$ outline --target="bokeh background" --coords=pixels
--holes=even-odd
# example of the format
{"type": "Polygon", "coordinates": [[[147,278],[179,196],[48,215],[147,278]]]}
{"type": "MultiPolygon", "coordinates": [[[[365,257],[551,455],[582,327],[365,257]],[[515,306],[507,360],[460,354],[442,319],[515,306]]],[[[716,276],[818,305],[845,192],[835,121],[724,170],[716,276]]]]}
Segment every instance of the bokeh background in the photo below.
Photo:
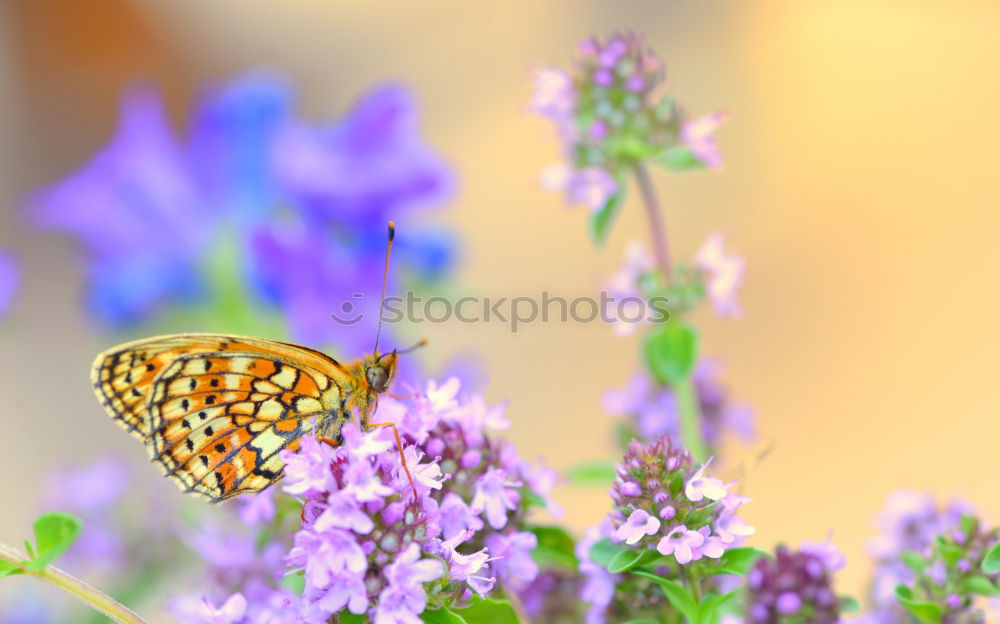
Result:
{"type": "MultiPolygon", "coordinates": [[[[905,487],[969,499],[992,521],[1000,520],[999,385],[994,379],[1000,340],[998,156],[1000,95],[1000,3],[827,0],[494,3],[177,0],[170,2],[5,0],[0,9],[0,247],[13,250],[23,265],[22,288],[0,330],[0,483],[0,540],[16,544],[31,526],[42,476],[53,467],[119,451],[156,481],[140,447],[107,419],[91,393],[87,370],[95,353],[117,341],[95,331],[81,308],[82,277],[72,241],[31,229],[23,208],[26,195],[78,168],[113,135],[122,88],[141,78],[161,88],[177,126],[182,128],[202,87],[262,65],[286,71],[298,93],[300,111],[311,118],[336,118],[366,89],[387,81],[406,83],[419,98],[424,139],[448,160],[458,179],[458,191],[438,220],[455,229],[464,247],[456,281],[464,291],[492,295],[591,294],[621,264],[626,243],[645,234],[640,205],[630,202],[603,250],[589,244],[583,212],[567,211],[560,196],[541,190],[537,174],[560,155],[550,127],[527,112],[533,68],[565,64],[579,38],[616,29],[638,29],[667,62],[672,89],[694,114],[724,108],[733,119],[720,133],[725,171],[656,176],[677,255],[688,257],[709,232],[719,230],[749,263],[742,320],[701,319],[706,353],[725,360],[727,384],[739,401],[754,406],[760,435],[758,444],[727,447],[729,470],[770,448],[745,478],[746,518],[759,529],[751,544],[762,548],[831,536],[849,557],[838,585],[859,595],[869,568],[864,543],[874,532],[873,517],[891,490],[905,487]]],[[[623,386],[638,366],[635,340],[621,339],[601,324],[534,324],[513,335],[501,325],[447,323],[414,328],[432,342],[423,355],[432,371],[460,351],[477,352],[489,374],[488,398],[510,400],[511,436],[526,457],[543,455],[556,469],[612,454],[611,419],[600,407],[604,391],[623,386]]],[[[604,491],[566,488],[557,495],[576,529],[596,522],[607,508],[604,491]]]]}

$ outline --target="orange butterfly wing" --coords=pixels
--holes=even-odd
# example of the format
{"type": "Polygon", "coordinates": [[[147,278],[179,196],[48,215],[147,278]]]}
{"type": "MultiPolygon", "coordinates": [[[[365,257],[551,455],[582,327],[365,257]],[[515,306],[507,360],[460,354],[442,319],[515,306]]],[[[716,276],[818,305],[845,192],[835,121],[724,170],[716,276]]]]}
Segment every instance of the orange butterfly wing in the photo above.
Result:
{"type": "Polygon", "coordinates": [[[277,453],[284,449],[297,450],[301,436],[312,432],[314,420],[319,431],[337,431],[348,414],[344,407],[352,385],[343,366],[323,353],[303,347],[265,339],[211,334],[180,334],[150,338],[121,345],[98,356],[93,367],[94,390],[113,419],[134,436],[143,440],[153,461],[186,492],[216,501],[266,488],[280,478],[283,467],[277,453]]]}

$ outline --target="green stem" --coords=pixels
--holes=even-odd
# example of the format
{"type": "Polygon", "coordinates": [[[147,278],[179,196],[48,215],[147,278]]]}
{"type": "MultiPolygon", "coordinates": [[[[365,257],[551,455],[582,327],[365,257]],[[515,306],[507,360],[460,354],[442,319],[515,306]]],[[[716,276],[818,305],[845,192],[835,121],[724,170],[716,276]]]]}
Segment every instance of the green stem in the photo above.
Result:
{"type": "Polygon", "coordinates": [[[681,440],[683,445],[697,461],[702,462],[707,461],[709,452],[701,431],[699,406],[692,374],[674,384],[673,388],[677,403],[679,415],[681,440]]]}
{"type": "Polygon", "coordinates": [[[97,611],[122,624],[148,624],[141,617],[126,607],[97,589],[61,570],[51,565],[47,566],[40,572],[29,569],[25,564],[28,558],[18,551],[0,542],[0,559],[14,565],[26,575],[32,576],[57,587],[70,594],[97,611]]]}
{"type": "MultiPolygon", "coordinates": [[[[657,264],[665,284],[669,282],[671,273],[671,262],[665,224],[660,204],[648,172],[641,162],[635,164],[634,171],[646,211],[657,264]]],[[[685,380],[676,383],[673,387],[677,400],[680,419],[681,442],[697,461],[705,461],[708,456],[708,449],[701,432],[699,407],[692,377],[688,376],[685,380]]]]}

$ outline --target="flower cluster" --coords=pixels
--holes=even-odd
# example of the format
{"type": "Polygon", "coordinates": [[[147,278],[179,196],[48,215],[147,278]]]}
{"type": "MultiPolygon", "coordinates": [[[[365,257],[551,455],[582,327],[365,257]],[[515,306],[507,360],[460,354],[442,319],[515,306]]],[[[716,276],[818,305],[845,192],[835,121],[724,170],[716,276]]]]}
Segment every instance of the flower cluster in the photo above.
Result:
{"type": "Polygon", "coordinates": [[[386,399],[380,409],[380,418],[394,420],[405,443],[404,456],[416,488],[416,501],[390,431],[382,428],[366,434],[347,424],[343,431],[344,445],[333,448],[310,437],[304,439],[299,453],[283,452],[286,469],[285,491],[303,499],[302,523],[287,558],[292,573],[301,572],[305,578],[300,613],[306,621],[322,622],[337,612],[366,613],[376,622],[410,622],[428,607],[460,607],[474,595],[483,596],[501,581],[505,590],[516,591],[534,580],[539,569],[529,554],[536,544],[536,536],[523,528],[528,505],[551,488],[551,475],[524,462],[509,444],[491,438],[486,431],[507,426],[501,408],[489,408],[480,396],[459,400],[457,379],[439,386],[433,383],[410,405],[386,399]]]}
{"type": "MultiPolygon", "coordinates": [[[[625,389],[608,391],[603,398],[604,409],[617,417],[625,417],[624,429],[629,438],[637,435],[640,439],[651,440],[668,435],[675,440],[679,439],[679,417],[676,395],[670,387],[658,384],[647,372],[640,372],[633,377],[625,389]]],[[[726,431],[732,431],[747,443],[755,437],[752,411],[749,407],[732,404],[725,387],[720,384],[717,375],[717,366],[712,360],[702,360],[692,374],[698,401],[702,434],[710,449],[718,448],[726,431]]]]}
{"type": "Polygon", "coordinates": [[[972,507],[963,501],[955,500],[944,506],[939,506],[931,495],[906,490],[898,490],[891,494],[877,520],[881,532],[869,543],[869,550],[876,560],[871,589],[871,598],[873,602],[873,617],[886,624],[908,621],[908,616],[903,608],[896,603],[895,588],[901,584],[912,584],[916,579],[914,572],[900,557],[906,552],[930,554],[936,536],[949,534],[959,528],[962,516],[974,514],[972,507]]]}
{"type": "Polygon", "coordinates": [[[730,491],[730,486],[715,478],[706,476],[707,462],[695,470],[691,455],[668,437],[662,437],[654,442],[644,444],[636,440],[632,442],[617,470],[617,477],[611,492],[615,507],[611,517],[613,528],[612,541],[654,549],[664,556],[672,556],[678,564],[684,565],[704,557],[718,559],[729,548],[736,546],[755,531],[737,515],[737,511],[748,499],[730,491]]]}
{"type": "Polygon", "coordinates": [[[985,552],[1000,541],[1000,529],[985,529],[969,505],[957,500],[944,507],[939,507],[930,496],[907,491],[897,491],[890,496],[886,510],[878,517],[883,533],[872,541],[870,548],[877,560],[872,596],[876,607],[871,616],[871,621],[886,624],[909,621],[905,608],[896,603],[902,586],[909,600],[932,604],[946,622],[982,622],[982,606],[973,601],[971,595],[997,585],[1000,575],[984,575],[981,566],[985,552]]]}
{"type": "Polygon", "coordinates": [[[715,168],[723,164],[711,133],[725,120],[725,114],[719,113],[691,121],[671,98],[664,95],[665,69],[662,62],[636,34],[615,34],[606,40],[590,39],[579,44],[574,70],[571,74],[554,68],[537,72],[532,110],[555,122],[570,163],[547,170],[544,179],[548,187],[566,189],[571,203],[581,203],[598,211],[618,189],[618,178],[629,167],[643,160],[663,158],[668,162],[687,159],[715,168]]]}
{"type": "Polygon", "coordinates": [[[837,624],[840,614],[840,601],[832,586],[832,573],[844,566],[844,557],[830,544],[804,544],[799,551],[792,551],[782,545],[777,548],[773,559],[762,557],[757,560],[746,576],[746,620],[748,624],[837,624]]]}
{"type": "Polygon", "coordinates": [[[18,283],[18,273],[16,264],[12,257],[8,254],[0,252],[0,317],[6,312],[16,290],[18,283]]]}
{"type": "Polygon", "coordinates": [[[372,336],[378,314],[366,314],[363,327],[344,333],[328,318],[357,293],[380,291],[387,220],[402,222],[396,244],[403,263],[422,279],[439,276],[450,262],[451,245],[442,231],[420,231],[411,218],[416,207],[440,205],[452,185],[445,165],[418,138],[416,105],[405,88],[383,87],[363,96],[345,118],[329,126],[315,126],[295,116],[291,89],[275,76],[252,73],[206,94],[197,108],[190,134],[184,141],[174,136],[157,93],[140,87],[124,94],[119,130],[110,144],[81,169],[33,198],[34,217],[40,226],[70,233],[86,247],[89,310],[107,326],[119,327],[144,321],[178,303],[207,303],[224,309],[227,323],[238,322],[233,310],[253,309],[248,297],[282,310],[297,341],[313,344],[330,342],[352,351],[351,336],[372,336]]]}

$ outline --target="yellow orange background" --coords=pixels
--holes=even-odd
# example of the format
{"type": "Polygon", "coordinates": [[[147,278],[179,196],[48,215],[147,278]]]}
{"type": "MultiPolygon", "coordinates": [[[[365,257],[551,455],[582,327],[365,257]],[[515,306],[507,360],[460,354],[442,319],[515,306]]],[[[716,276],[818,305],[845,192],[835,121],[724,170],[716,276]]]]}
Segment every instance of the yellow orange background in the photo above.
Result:
{"type": "MultiPolygon", "coordinates": [[[[864,544],[874,531],[873,517],[890,491],[901,486],[970,499],[993,523],[1000,523],[1000,386],[995,379],[1000,342],[998,145],[1000,141],[1000,5],[995,2],[915,2],[911,0],[801,0],[670,2],[388,2],[181,0],[165,2],[10,0],[0,5],[0,246],[19,253],[26,271],[20,297],[0,328],[0,541],[17,543],[29,529],[40,475],[53,465],[120,451],[145,470],[143,450],[108,421],[89,390],[88,364],[113,338],[97,339],[79,307],[82,278],[69,241],[30,233],[20,205],[26,193],[79,167],[113,132],[119,90],[141,77],[159,84],[179,125],[201,85],[265,64],[285,69],[299,90],[301,112],[312,118],[334,118],[368,87],[390,80],[410,84],[422,104],[424,136],[450,161],[459,179],[458,194],[440,219],[457,230],[465,245],[457,288],[481,295],[592,294],[621,263],[628,240],[646,237],[641,209],[632,197],[604,250],[588,242],[584,212],[565,210],[561,198],[538,187],[538,172],[560,157],[552,128],[527,112],[533,68],[566,64],[577,39],[622,28],[640,30],[667,63],[673,92],[695,114],[726,108],[733,119],[718,135],[728,164],[722,173],[656,174],[677,256],[688,258],[709,232],[719,230],[749,263],[741,321],[699,316],[706,353],[727,361],[726,379],[736,398],[755,407],[760,444],[727,446],[729,470],[767,446],[773,450],[745,479],[746,518],[759,528],[751,543],[762,548],[831,536],[850,558],[838,581],[844,592],[860,593],[869,567],[864,544]]],[[[611,419],[600,407],[604,391],[624,385],[638,365],[636,340],[619,338],[603,325],[532,325],[512,336],[501,324],[445,324],[414,328],[431,339],[428,360],[438,364],[465,348],[481,355],[489,371],[491,400],[510,399],[511,437],[527,457],[542,455],[558,469],[592,457],[612,458],[611,419]]],[[[563,489],[559,496],[575,529],[596,522],[608,505],[604,491],[563,489]]]]}

